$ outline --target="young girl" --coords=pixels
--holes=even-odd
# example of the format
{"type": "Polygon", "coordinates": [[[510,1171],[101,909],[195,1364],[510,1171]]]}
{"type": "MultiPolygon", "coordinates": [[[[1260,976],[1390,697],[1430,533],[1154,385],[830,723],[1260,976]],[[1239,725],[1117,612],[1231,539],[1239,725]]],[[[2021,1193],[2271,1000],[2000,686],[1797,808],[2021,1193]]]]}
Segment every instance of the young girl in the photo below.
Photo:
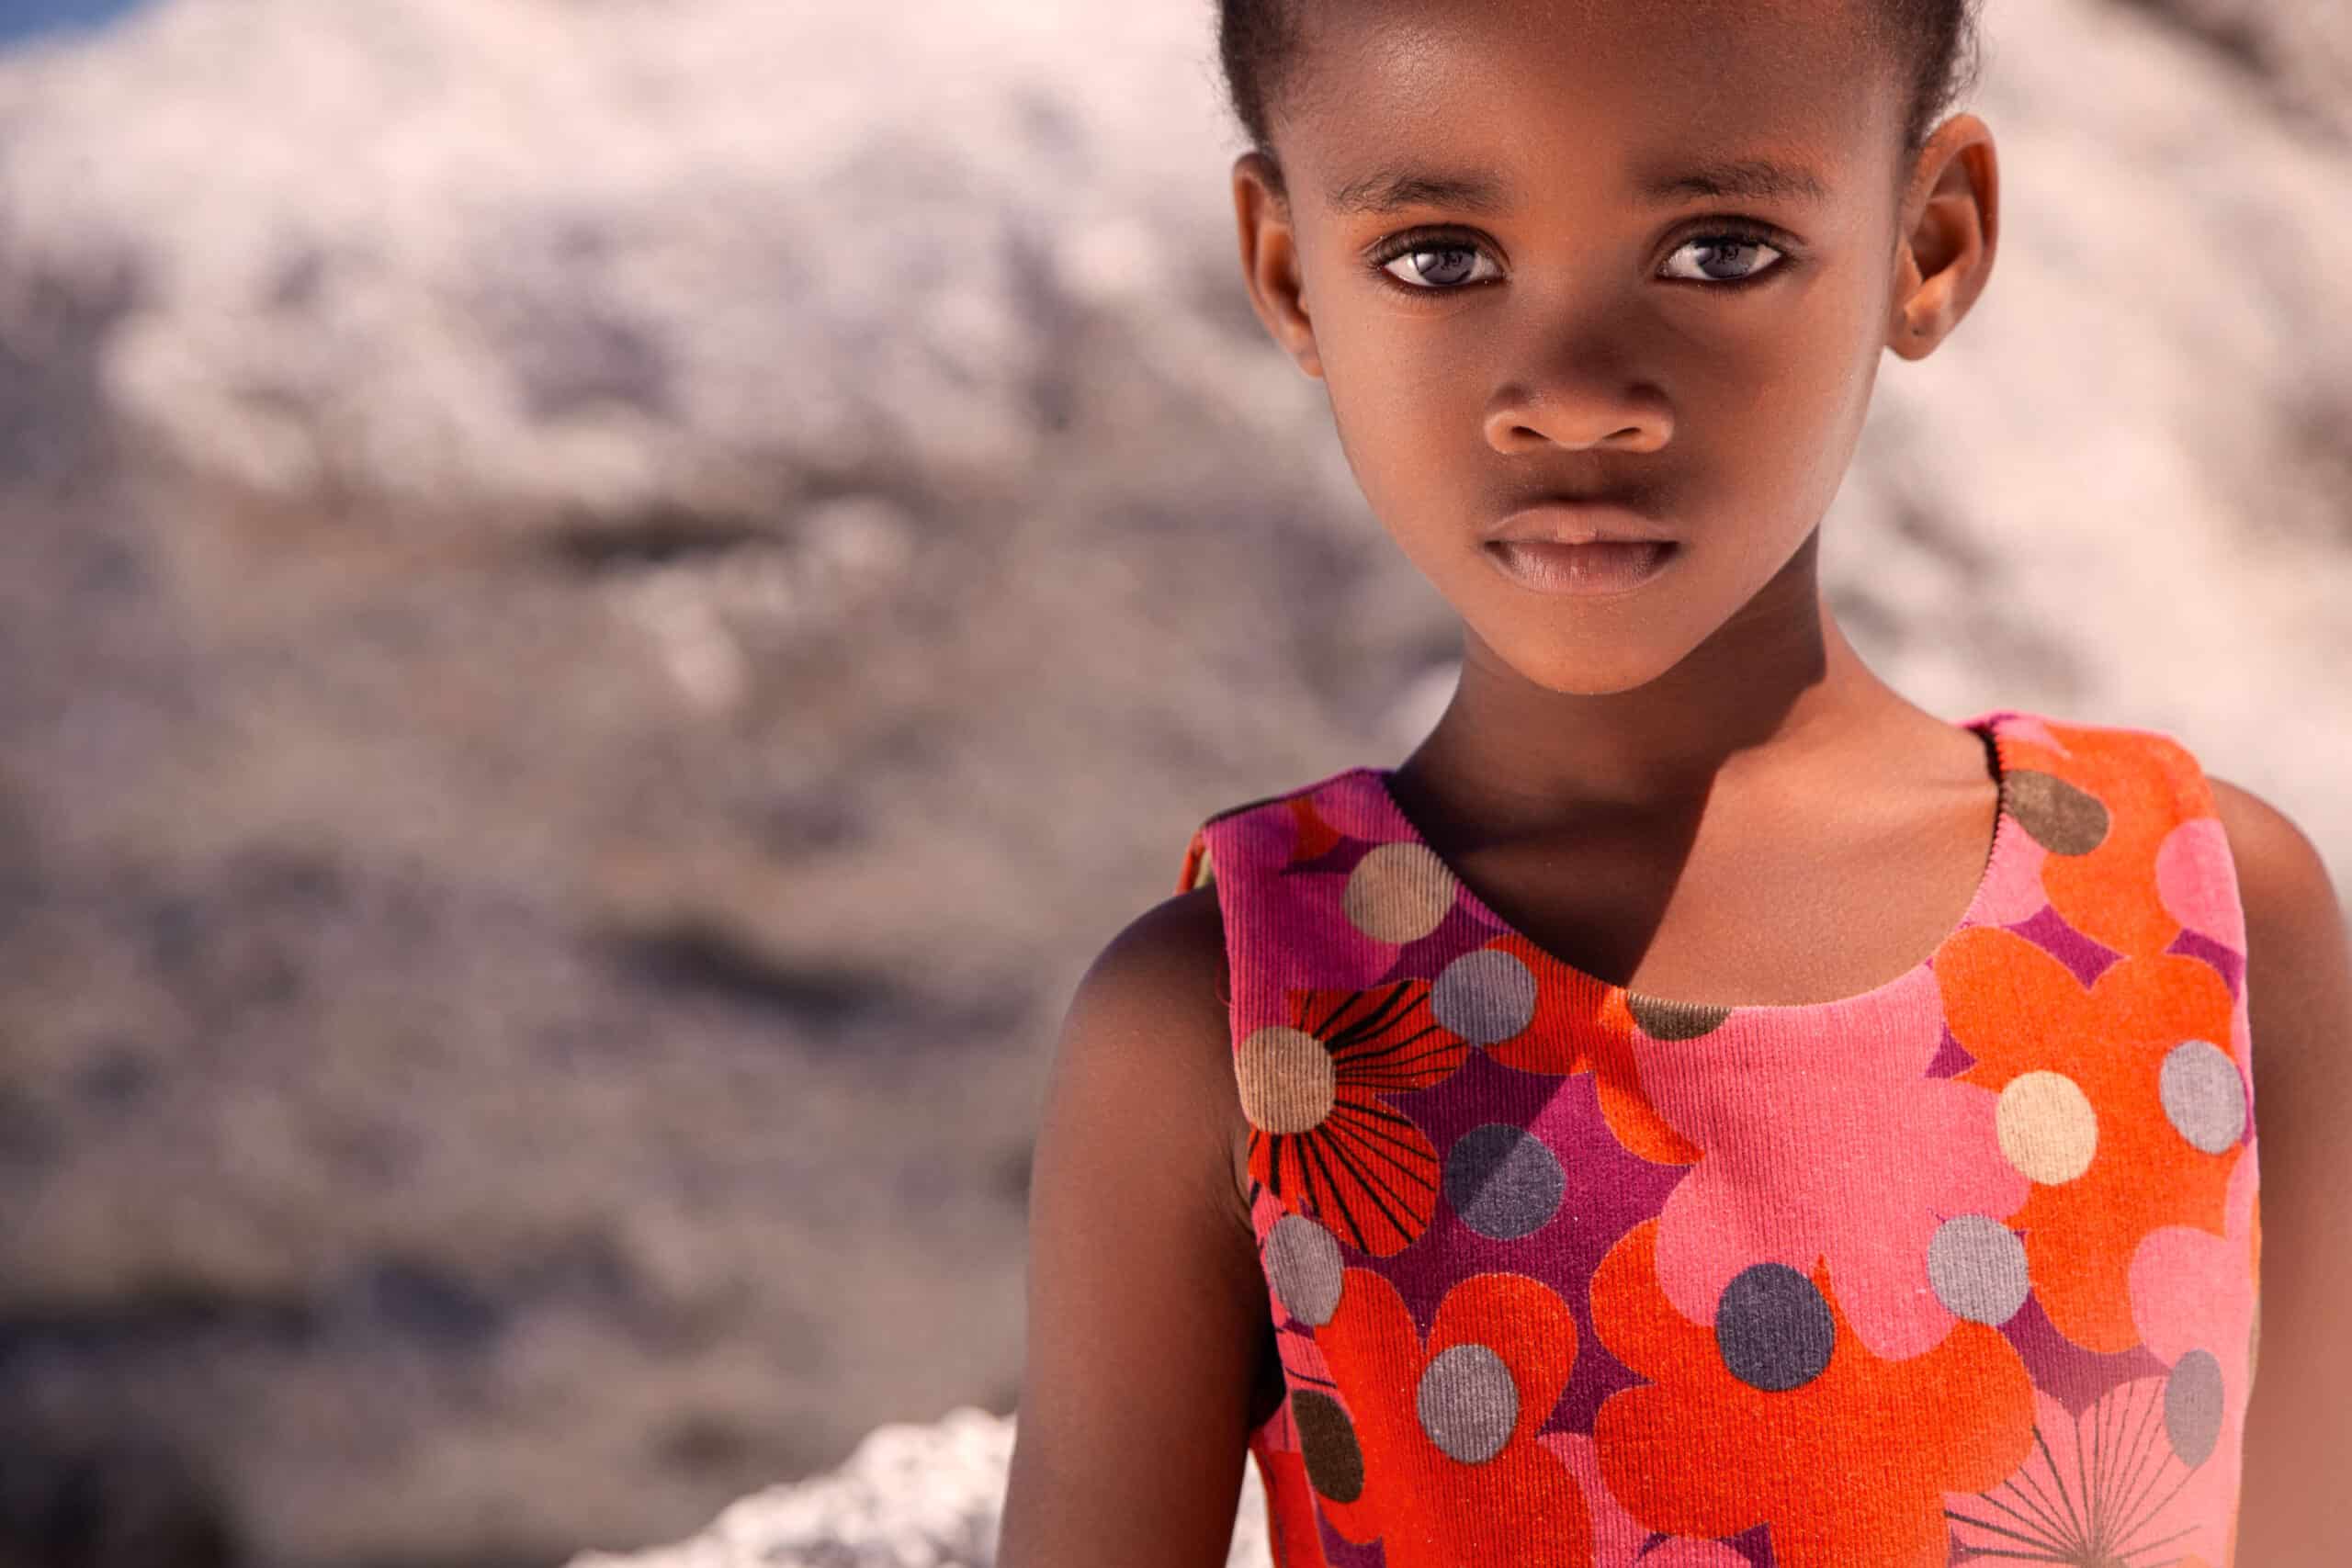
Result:
{"type": "Polygon", "coordinates": [[[1883,350],[1918,360],[1954,331],[1988,282],[1996,233],[1996,159],[1986,126],[1949,109],[1974,37],[1964,0],[1225,0],[1222,39],[1231,97],[1254,144],[1232,171],[1246,284],[1267,330],[1327,391],[1345,452],[1382,525],[1462,617],[1463,671],[1450,707],[1401,765],[1357,767],[1216,814],[1192,836],[1174,896],[1111,941],[1080,984],[1060,1040],[1034,1171],[1028,1356],[1000,1568],[1211,1568],[1227,1555],[1245,1449],[1260,1466],[1280,1566],[2086,1564],[2352,1563],[2352,1338],[2346,1338],[2352,956],[2329,875],[2299,829],[2159,732],[1998,707],[1953,723],[1912,705],[1861,663],[1822,603],[1815,532],[1856,446],[1883,350]],[[2267,1240],[2263,1383],[2255,1398],[2256,1260],[2267,1240]]]}

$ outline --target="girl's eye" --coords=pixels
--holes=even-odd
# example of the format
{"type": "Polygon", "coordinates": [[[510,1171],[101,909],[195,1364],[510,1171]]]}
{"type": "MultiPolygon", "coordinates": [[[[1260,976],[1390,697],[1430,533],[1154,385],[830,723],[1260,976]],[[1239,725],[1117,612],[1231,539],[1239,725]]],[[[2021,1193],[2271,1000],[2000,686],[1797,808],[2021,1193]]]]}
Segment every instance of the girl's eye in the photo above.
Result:
{"type": "MultiPolygon", "coordinates": [[[[1453,291],[1498,275],[1477,272],[1478,264],[1492,261],[1477,245],[1448,235],[1407,236],[1386,243],[1374,258],[1374,267],[1406,292],[1428,294],[1453,291]]],[[[1683,243],[1669,260],[1664,276],[1730,288],[1759,278],[1785,263],[1788,254],[1762,232],[1741,229],[1699,234],[1683,243]],[[1697,258],[1686,270],[1677,268],[1680,258],[1694,252],[1697,258]],[[1775,259],[1762,265],[1756,265],[1758,252],[1770,252],[1775,259]]]]}
{"type": "Polygon", "coordinates": [[[1763,266],[1754,265],[1752,254],[1742,260],[1743,252],[1771,251],[1776,257],[1785,257],[1785,253],[1760,235],[1743,231],[1695,235],[1676,251],[1665,276],[1725,285],[1735,285],[1753,280],[1781,265],[1779,259],[1763,266]],[[1676,259],[1694,250],[1702,259],[1694,264],[1701,271],[1672,271],[1676,259]],[[1726,266],[1738,269],[1727,276],[1709,269],[1726,266]]]}
{"type": "Polygon", "coordinates": [[[1427,292],[1445,291],[1478,280],[1472,271],[1485,254],[1474,246],[1440,238],[1409,239],[1385,247],[1374,265],[1410,291],[1427,292]]]}

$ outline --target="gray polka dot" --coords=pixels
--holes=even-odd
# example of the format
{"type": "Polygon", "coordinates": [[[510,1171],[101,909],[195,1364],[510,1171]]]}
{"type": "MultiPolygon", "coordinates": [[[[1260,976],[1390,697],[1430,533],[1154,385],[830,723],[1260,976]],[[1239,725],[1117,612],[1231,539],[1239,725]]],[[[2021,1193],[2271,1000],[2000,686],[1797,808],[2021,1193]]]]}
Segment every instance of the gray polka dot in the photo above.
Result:
{"type": "Polygon", "coordinates": [[[1478,1344],[1458,1344],[1433,1357],[1419,1382],[1416,1408],[1424,1432],[1443,1453],[1463,1463],[1480,1463],[1499,1452],[1508,1441],[1519,1416],[1519,1393],[1507,1366],[1494,1350],[1478,1344]]]}
{"type": "Polygon", "coordinates": [[[1752,1386],[1770,1393],[1803,1387],[1826,1369],[1834,1348],[1835,1323],[1826,1300],[1811,1281],[1787,1265],[1762,1262],[1741,1271],[1726,1285],[1718,1301],[1715,1325],[1719,1351],[1728,1370],[1752,1386]]]}
{"type": "Polygon", "coordinates": [[[1330,1321],[1341,1291],[1343,1266],[1338,1241],[1324,1226],[1304,1215],[1290,1213],[1279,1217],[1271,1228],[1263,1248],[1266,1271],[1283,1305],[1294,1317],[1317,1327],[1330,1321]]]}
{"type": "Polygon", "coordinates": [[[1340,1504],[1354,1502],[1362,1496],[1365,1479],[1363,1459],[1351,1422],[1343,1408],[1331,1397],[1315,1390],[1294,1390],[1290,1396],[1292,1416],[1299,1436],[1304,1462],[1311,1484],[1317,1493],[1340,1504]]]}
{"type": "Polygon", "coordinates": [[[2175,1047],[2165,1058],[2160,1074],[2160,1098],[2169,1122],[2192,1146],[2210,1154],[2221,1154],[2236,1145],[2245,1131],[2247,1109],[2242,1077],[2227,1054],[2210,1042],[2191,1039],[2175,1047]]]}
{"type": "Polygon", "coordinates": [[[2211,1455],[2219,1440],[2222,1418],[2223,1393],[2221,1370],[2215,1357],[2201,1348],[2186,1351],[2169,1373],[2165,1391],[2165,1421],[2169,1442],[2185,1465],[2195,1468],[2211,1455]]]}
{"type": "Polygon", "coordinates": [[[2021,1238],[1999,1222],[1983,1214],[1963,1214],[1943,1222],[1930,1240],[1927,1259],[1929,1280],[1938,1300],[1957,1316],[1968,1321],[1996,1326],[2007,1322],[2022,1305],[2029,1290],[2027,1258],[2021,1238]]]}
{"type": "Polygon", "coordinates": [[[1497,949],[1479,949],[1453,960],[1439,974],[1430,996],[1431,1013],[1442,1026],[1476,1045],[1491,1045],[1510,1039],[1525,1030],[1534,1018],[1537,996],[1536,979],[1526,964],[1511,953],[1497,949]]]}
{"type": "Polygon", "coordinates": [[[1445,1199],[1471,1229],[1492,1239],[1508,1240],[1526,1235],[1548,1223],[1558,1210],[1566,1179],[1557,1157],[1532,1133],[1507,1123],[1490,1123],[1472,1129],[1453,1144],[1445,1161],[1442,1184],[1445,1199]]]}

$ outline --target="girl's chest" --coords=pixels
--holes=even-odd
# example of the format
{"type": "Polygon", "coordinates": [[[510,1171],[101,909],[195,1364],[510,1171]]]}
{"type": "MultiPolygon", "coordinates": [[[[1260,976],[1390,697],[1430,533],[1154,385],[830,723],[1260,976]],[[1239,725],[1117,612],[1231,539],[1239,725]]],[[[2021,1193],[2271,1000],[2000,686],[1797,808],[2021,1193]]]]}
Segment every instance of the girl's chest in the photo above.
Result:
{"type": "Polygon", "coordinates": [[[1698,845],[1645,845],[1620,839],[1573,851],[1514,846],[1448,859],[1449,866],[1510,929],[1577,970],[1645,995],[1724,1004],[1814,1006],[1867,992],[1924,962],[1963,919],[1986,874],[1999,823],[1992,795],[1974,792],[1866,826],[1849,819],[1826,838],[1816,826],[1803,836],[1766,816],[1715,829],[1698,845]]]}
{"type": "Polygon", "coordinates": [[[1328,1563],[1551,1562],[1944,1562],[1978,1554],[2075,1563],[2226,1558],[2251,1359],[2258,1184],[2240,917],[2226,843],[2190,762],[2144,738],[2000,716],[2003,807],[1972,901],[1926,959],[1833,1000],[1730,1006],[1700,998],[1747,992],[1611,986],[1478,896],[1362,769],[1218,821],[1208,835],[1227,919],[1233,1048],[1248,1196],[1288,1397],[1252,1438],[1279,1517],[1311,1526],[1328,1563]]]}

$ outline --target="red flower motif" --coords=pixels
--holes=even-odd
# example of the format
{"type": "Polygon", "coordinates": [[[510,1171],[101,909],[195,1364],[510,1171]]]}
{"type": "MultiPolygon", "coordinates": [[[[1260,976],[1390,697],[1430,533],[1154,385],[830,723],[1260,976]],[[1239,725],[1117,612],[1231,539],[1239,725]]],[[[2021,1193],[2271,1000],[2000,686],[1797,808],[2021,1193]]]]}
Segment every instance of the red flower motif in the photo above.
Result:
{"type": "Polygon", "coordinates": [[[1435,1085],[1459,1068],[1470,1047],[1431,1017],[1428,980],[1408,978],[1360,990],[1292,990],[1288,1022],[1254,1030],[1237,1047],[1237,1071],[1245,1113],[1252,1126],[1249,1163],[1252,1177],[1290,1212],[1311,1214],[1349,1245],[1375,1256],[1393,1256],[1424,1232],[1433,1215],[1440,1186],[1440,1163],[1434,1147],[1418,1126],[1385,1101],[1384,1095],[1435,1085]]]}
{"type": "Polygon", "coordinates": [[[1502,1271],[1474,1275],[1452,1288],[1441,1303],[1425,1343],[1396,1287],[1373,1269],[1348,1269],[1334,1317],[1316,1336],[1337,1381],[1355,1403],[1344,1416],[1327,1418],[1329,1433],[1306,1458],[1306,1470],[1340,1483],[1321,1493],[1324,1514],[1345,1539],[1362,1544],[1380,1539],[1387,1568],[1447,1568],[1508,1563],[1523,1568],[1588,1568],[1592,1549],[1590,1517],[1572,1471],[1536,1438],[1566,1385],[1578,1350],[1575,1320],[1567,1304],[1550,1286],[1532,1277],[1502,1271]]]}

